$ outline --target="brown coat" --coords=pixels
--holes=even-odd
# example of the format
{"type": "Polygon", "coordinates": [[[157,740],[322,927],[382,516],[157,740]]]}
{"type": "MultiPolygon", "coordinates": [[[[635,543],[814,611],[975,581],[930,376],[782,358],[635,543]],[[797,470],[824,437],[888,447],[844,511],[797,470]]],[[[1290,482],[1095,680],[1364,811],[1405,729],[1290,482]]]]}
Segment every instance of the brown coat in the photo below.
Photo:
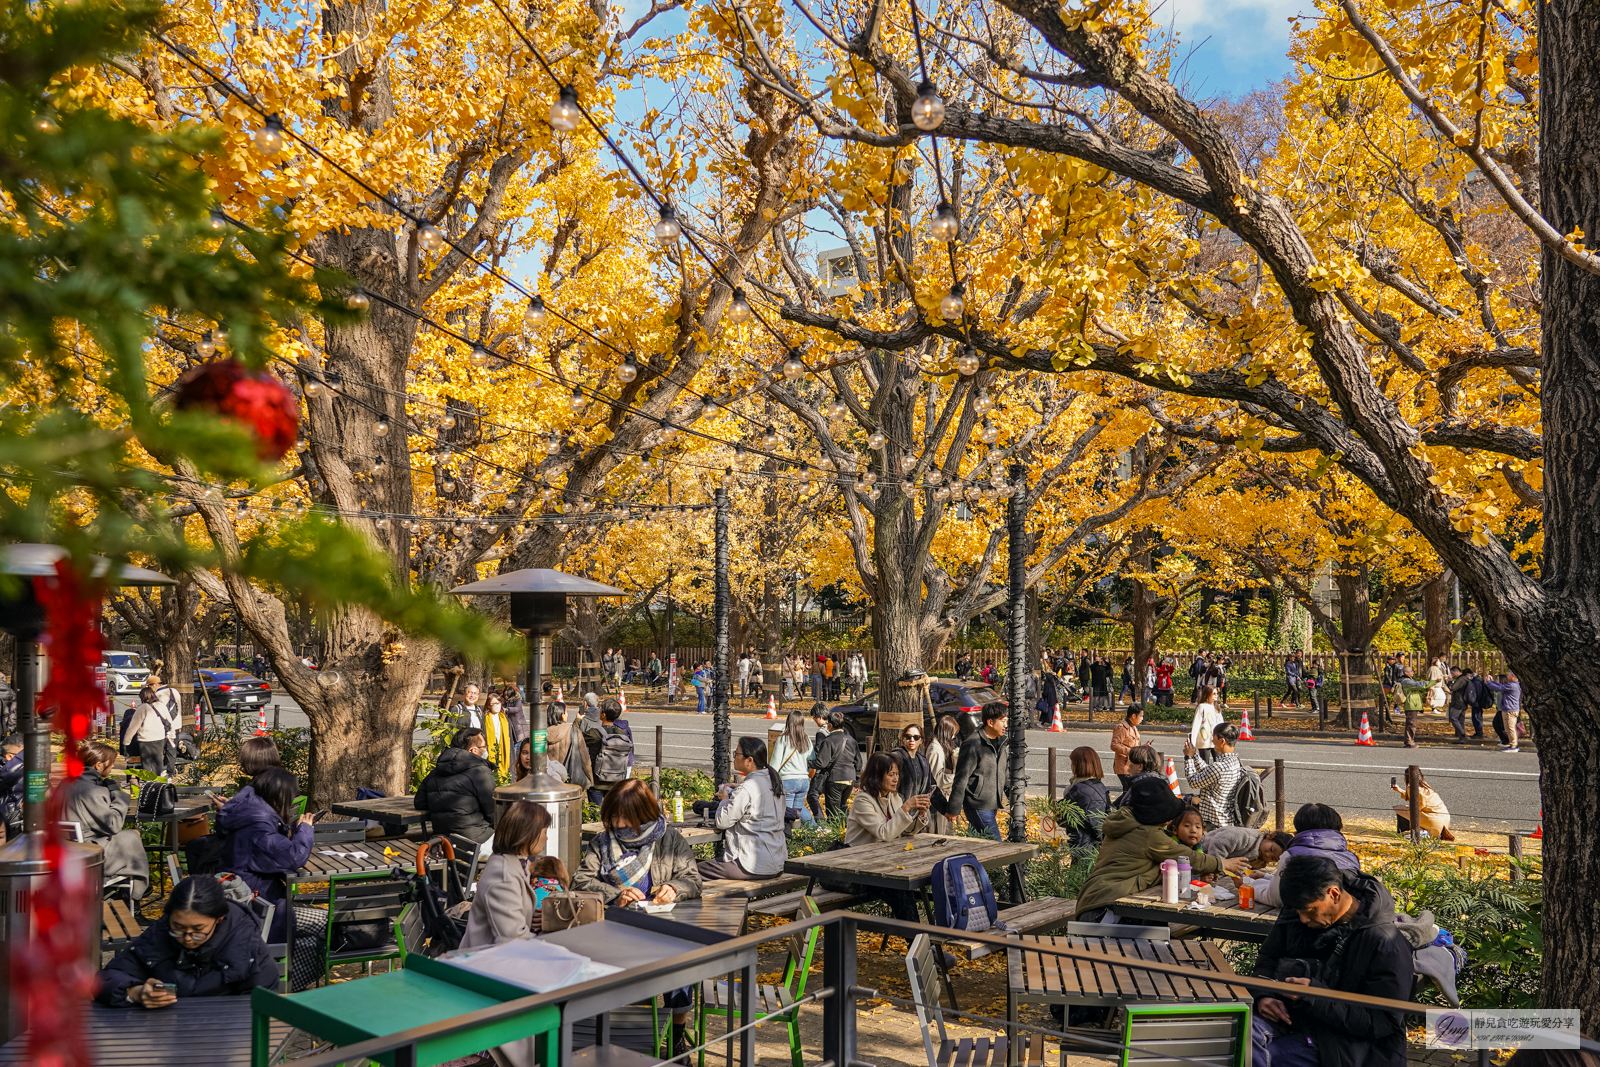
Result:
{"type": "Polygon", "coordinates": [[[1114,726],[1111,733],[1110,746],[1114,754],[1113,774],[1124,775],[1133,773],[1128,754],[1131,749],[1143,744],[1137,727],[1123,719],[1114,726]]]}
{"type": "Polygon", "coordinates": [[[576,735],[579,744],[584,770],[591,783],[595,780],[591,760],[587,746],[583,743],[581,733],[575,731],[573,722],[566,722],[547,727],[547,750],[551,761],[566,764],[570,744],[576,735]]]}

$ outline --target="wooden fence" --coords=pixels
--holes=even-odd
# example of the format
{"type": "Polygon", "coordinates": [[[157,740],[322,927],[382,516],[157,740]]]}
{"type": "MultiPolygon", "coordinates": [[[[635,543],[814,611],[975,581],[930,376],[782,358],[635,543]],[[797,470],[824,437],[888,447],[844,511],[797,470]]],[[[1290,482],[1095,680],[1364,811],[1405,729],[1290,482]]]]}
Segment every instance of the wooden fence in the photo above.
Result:
{"type": "MultiPolygon", "coordinates": [[[[1281,676],[1287,651],[1265,649],[1224,649],[1216,651],[1231,662],[1234,674],[1281,676]]],[[[1007,651],[999,649],[976,649],[964,650],[946,647],[929,670],[936,675],[954,675],[957,658],[965,652],[971,656],[975,672],[988,662],[1003,664],[1009,659],[1007,651]]],[[[1498,673],[1505,669],[1503,656],[1496,650],[1460,650],[1448,656],[1448,664],[1498,673]]],[[[677,651],[681,670],[690,670],[696,663],[714,658],[714,649],[701,647],[679,647],[677,651]]],[[[1414,677],[1426,677],[1427,657],[1423,651],[1393,650],[1399,652],[1414,677]]],[[[1338,654],[1326,651],[1304,653],[1302,659],[1309,664],[1321,664],[1330,675],[1338,673],[1338,654]]],[[[580,649],[571,646],[552,647],[554,666],[577,667],[580,649]]],[[[1160,655],[1177,657],[1179,678],[1187,681],[1187,667],[1198,651],[1162,649],[1160,655]]],[[[640,646],[626,646],[621,649],[627,657],[646,664],[653,651],[666,662],[665,650],[640,646]]],[[[830,652],[841,664],[852,649],[803,648],[798,652],[809,665],[820,652],[830,652]]],[[[1123,658],[1133,652],[1127,648],[1091,648],[1091,654],[1108,655],[1119,670],[1123,658]]],[[[875,648],[858,649],[866,660],[869,672],[879,673],[879,653],[875,648]]],[[[1385,661],[1392,651],[1379,650],[1378,656],[1385,661]]],[[[740,650],[734,649],[730,657],[736,661],[740,650]]],[[[1074,649],[1070,652],[1076,660],[1080,650],[1074,649]]]]}

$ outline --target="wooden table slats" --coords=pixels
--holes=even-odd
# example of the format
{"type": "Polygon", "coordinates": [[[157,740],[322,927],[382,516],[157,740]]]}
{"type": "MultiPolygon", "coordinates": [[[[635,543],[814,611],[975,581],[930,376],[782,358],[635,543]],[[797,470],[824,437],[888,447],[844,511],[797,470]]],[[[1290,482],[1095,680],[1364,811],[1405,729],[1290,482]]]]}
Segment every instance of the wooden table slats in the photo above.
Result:
{"type": "Polygon", "coordinates": [[[1023,948],[1008,948],[1008,979],[1012,996],[1019,1003],[1101,1004],[1105,1003],[1163,1001],[1182,1003],[1227,1002],[1250,998],[1247,990],[1226,980],[1234,973],[1215,944],[1204,942],[1072,937],[1023,937],[1023,948]],[[1185,973],[1177,975],[1148,971],[1125,965],[1126,960],[1139,960],[1182,967],[1185,973]],[[1054,956],[1026,947],[1030,944],[1043,947],[1070,948],[1094,954],[1092,959],[1054,956]]]}
{"type": "Polygon", "coordinates": [[[413,795],[399,796],[342,802],[331,805],[330,810],[333,814],[355,819],[369,820],[388,826],[406,827],[422,823],[427,814],[415,808],[413,795]]]}
{"type": "MultiPolygon", "coordinates": [[[[339,842],[328,844],[316,843],[305,866],[286,875],[289,884],[326,881],[332,876],[377,875],[389,873],[395,866],[407,871],[415,871],[416,849],[392,849],[395,855],[385,856],[383,842],[339,842]],[[342,854],[337,856],[328,854],[326,850],[342,854]]],[[[433,865],[442,868],[442,860],[433,865]]]]}
{"type": "Polygon", "coordinates": [[[1201,909],[1191,908],[1186,901],[1175,904],[1164,903],[1160,898],[1160,888],[1157,886],[1117,900],[1110,907],[1124,920],[1138,923],[1188,925],[1227,936],[1231,940],[1264,942],[1278,918],[1279,909],[1258,906],[1248,911],[1237,907],[1237,899],[1231,904],[1213,904],[1201,909]]]}
{"type": "Polygon", "coordinates": [[[993,841],[986,839],[924,833],[887,842],[867,844],[789,859],[785,865],[786,872],[827,880],[886,888],[918,889],[930,883],[932,867],[939,861],[957,854],[971,853],[988,869],[1010,866],[1028,859],[1037,851],[1038,844],[993,841]]]}

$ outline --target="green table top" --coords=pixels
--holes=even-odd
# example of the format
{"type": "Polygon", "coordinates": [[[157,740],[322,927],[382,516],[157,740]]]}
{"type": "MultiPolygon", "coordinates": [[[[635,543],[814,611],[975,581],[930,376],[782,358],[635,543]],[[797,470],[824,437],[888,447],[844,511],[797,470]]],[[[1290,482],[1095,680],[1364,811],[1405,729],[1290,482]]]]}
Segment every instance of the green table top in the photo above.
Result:
{"type": "Polygon", "coordinates": [[[361,1032],[362,1038],[370,1038],[449,1018],[498,1004],[500,1000],[412,970],[403,969],[304,991],[292,996],[299,1006],[339,1020],[349,1030],[361,1032]]]}

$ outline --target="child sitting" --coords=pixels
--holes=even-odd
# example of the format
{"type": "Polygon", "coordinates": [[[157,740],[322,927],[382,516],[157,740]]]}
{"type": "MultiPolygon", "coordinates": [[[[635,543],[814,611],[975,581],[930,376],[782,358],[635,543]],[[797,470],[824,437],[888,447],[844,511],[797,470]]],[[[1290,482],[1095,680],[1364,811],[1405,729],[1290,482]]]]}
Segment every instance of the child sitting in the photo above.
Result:
{"type": "Polygon", "coordinates": [[[1179,815],[1168,824],[1168,832],[1181,843],[1193,848],[1199,848],[1204,834],[1204,829],[1199,809],[1191,804],[1184,809],[1179,815]]]}
{"type": "Polygon", "coordinates": [[[564,891],[570,884],[570,877],[559,857],[555,856],[543,856],[531,861],[527,869],[537,910],[533,913],[532,931],[536,934],[542,932],[542,903],[550,893],[564,891]]]}

